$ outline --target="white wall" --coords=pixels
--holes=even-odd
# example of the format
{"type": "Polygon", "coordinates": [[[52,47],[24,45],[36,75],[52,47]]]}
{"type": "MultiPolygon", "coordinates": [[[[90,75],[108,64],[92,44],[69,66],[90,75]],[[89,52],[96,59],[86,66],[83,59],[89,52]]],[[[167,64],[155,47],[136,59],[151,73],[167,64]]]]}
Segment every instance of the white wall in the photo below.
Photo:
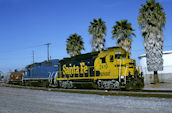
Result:
{"type": "MultiPolygon", "coordinates": [[[[158,71],[159,77],[160,82],[163,82],[172,83],[172,51],[167,51],[163,52],[163,61],[164,59],[163,67],[163,71],[158,71]]],[[[142,68],[145,80],[145,83],[153,83],[153,72],[150,72],[147,70],[146,57],[145,55],[141,55],[140,57],[139,55],[140,65],[142,68]]]]}

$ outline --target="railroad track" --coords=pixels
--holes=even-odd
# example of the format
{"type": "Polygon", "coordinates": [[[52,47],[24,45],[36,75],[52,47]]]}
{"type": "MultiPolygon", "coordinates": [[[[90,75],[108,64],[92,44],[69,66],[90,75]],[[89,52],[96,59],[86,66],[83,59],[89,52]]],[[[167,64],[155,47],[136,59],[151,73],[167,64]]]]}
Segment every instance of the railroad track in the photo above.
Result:
{"type": "Polygon", "coordinates": [[[0,87],[4,87],[19,88],[35,90],[49,91],[58,92],[74,93],[87,94],[92,94],[103,95],[120,96],[125,96],[142,97],[149,97],[166,98],[172,98],[172,90],[147,90],[149,89],[143,90],[129,91],[113,90],[104,90],[88,89],[70,89],[54,88],[50,88],[40,87],[26,86],[14,85],[10,84],[0,83],[0,87]]]}

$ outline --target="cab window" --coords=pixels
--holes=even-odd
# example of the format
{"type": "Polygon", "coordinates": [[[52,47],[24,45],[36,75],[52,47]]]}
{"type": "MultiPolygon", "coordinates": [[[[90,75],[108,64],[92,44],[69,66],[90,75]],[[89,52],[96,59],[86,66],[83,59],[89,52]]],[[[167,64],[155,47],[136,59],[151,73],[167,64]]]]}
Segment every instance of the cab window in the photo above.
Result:
{"type": "Polygon", "coordinates": [[[102,57],[104,58],[101,58],[102,63],[106,63],[106,57],[102,57]]]}
{"type": "Polygon", "coordinates": [[[122,57],[122,59],[126,59],[126,54],[123,54],[122,57]]]}
{"type": "Polygon", "coordinates": [[[114,60],[114,59],[113,55],[110,55],[110,62],[113,62],[114,60]]]}
{"type": "Polygon", "coordinates": [[[120,54],[116,54],[115,57],[115,59],[120,59],[121,54],[120,56],[120,54]]]}

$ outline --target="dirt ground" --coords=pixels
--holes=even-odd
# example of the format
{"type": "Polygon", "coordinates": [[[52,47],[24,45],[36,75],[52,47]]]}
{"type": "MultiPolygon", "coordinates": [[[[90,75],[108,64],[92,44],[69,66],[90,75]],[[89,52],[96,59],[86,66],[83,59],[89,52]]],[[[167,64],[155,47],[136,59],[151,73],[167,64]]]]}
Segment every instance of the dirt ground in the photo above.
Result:
{"type": "Polygon", "coordinates": [[[44,91],[27,89],[15,88],[4,87],[0,87],[0,113],[168,113],[172,112],[172,99],[166,98],[151,98],[139,97],[117,96],[107,96],[88,94],[67,93],[57,92],[44,91]]]}
{"type": "Polygon", "coordinates": [[[148,89],[157,90],[172,90],[172,84],[168,83],[161,83],[157,84],[145,84],[144,89],[148,89]]]}

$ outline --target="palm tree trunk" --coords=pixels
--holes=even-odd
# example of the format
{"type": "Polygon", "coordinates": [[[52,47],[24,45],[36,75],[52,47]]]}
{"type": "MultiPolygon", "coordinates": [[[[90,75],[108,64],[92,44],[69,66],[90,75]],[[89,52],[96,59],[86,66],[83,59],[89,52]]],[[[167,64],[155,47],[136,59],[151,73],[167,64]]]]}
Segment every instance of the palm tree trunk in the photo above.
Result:
{"type": "Polygon", "coordinates": [[[156,71],[154,71],[154,84],[155,84],[159,83],[158,72],[156,71]]]}

